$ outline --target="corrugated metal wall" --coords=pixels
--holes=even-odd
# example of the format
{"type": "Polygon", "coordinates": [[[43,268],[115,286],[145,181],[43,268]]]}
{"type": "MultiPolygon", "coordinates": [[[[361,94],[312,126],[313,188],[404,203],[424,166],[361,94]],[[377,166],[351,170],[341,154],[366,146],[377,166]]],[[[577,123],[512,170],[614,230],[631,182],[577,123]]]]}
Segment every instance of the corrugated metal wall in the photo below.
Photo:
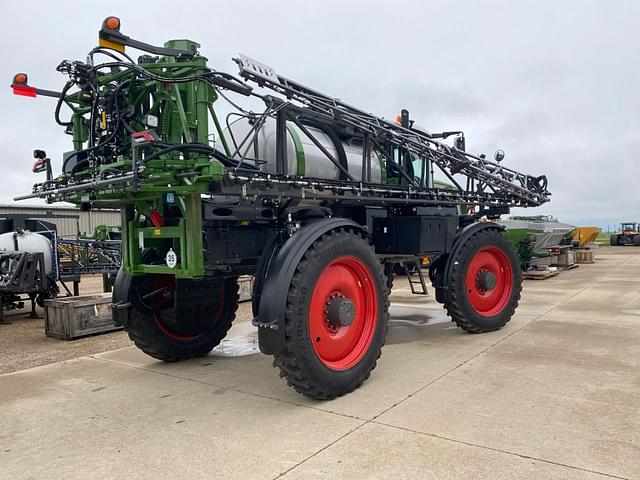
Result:
{"type": "Polygon", "coordinates": [[[27,214],[50,222],[56,224],[58,235],[66,237],[75,237],[79,229],[80,235],[92,235],[94,231],[95,226],[102,225],[120,225],[120,211],[116,210],[93,210],[86,212],[81,212],[78,208],[47,206],[42,206],[0,205],[0,217],[4,214],[27,214]],[[75,218],[62,218],[65,216],[70,216],[75,218]]]}

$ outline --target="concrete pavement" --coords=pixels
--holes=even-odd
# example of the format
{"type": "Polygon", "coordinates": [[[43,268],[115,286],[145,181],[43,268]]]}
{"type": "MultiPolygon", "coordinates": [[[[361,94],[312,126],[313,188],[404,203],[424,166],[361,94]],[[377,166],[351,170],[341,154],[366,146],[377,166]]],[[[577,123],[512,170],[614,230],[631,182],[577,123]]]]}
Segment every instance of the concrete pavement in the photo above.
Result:
{"type": "Polygon", "coordinates": [[[596,262],[547,280],[527,282],[516,317],[501,331],[470,336],[452,325],[432,298],[412,297],[401,280],[394,289],[391,328],[381,359],[370,379],[358,391],[330,402],[313,402],[290,390],[271,367],[271,358],[259,355],[232,358],[213,355],[178,364],[158,363],[132,347],[0,376],[0,479],[236,478],[368,478],[579,479],[640,478],[640,248],[602,248],[596,262]]]}

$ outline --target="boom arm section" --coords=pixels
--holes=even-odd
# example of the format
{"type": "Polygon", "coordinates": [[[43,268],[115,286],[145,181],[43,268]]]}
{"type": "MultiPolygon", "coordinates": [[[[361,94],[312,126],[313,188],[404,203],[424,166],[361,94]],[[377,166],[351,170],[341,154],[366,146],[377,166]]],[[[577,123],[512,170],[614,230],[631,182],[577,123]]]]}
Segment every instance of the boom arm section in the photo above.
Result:
{"type": "Polygon", "coordinates": [[[538,206],[548,201],[550,194],[547,190],[547,180],[545,176],[533,177],[502,166],[498,163],[473,155],[434,139],[434,135],[415,129],[390,122],[353,107],[339,100],[316,91],[276,73],[274,69],[248,57],[241,55],[233,60],[238,64],[241,77],[283,95],[288,99],[298,102],[306,108],[338,123],[347,124],[363,134],[368,135],[382,143],[387,142],[400,148],[431,160],[437,166],[452,180],[453,175],[460,174],[467,178],[465,187],[454,181],[459,189],[473,194],[487,194],[502,203],[513,203],[523,206],[538,206]]]}
{"type": "MultiPolygon", "coordinates": [[[[233,75],[208,68],[197,43],[186,40],[171,40],[161,47],[141,42],[121,33],[118,17],[108,17],[99,33],[99,46],[90,52],[86,62],[63,61],[57,69],[70,78],[59,93],[28,86],[26,74],[17,74],[12,85],[16,93],[29,96],[48,95],[58,99],[55,118],[73,137],[74,150],[64,155],[62,175],[35,185],[32,194],[16,198],[44,197],[51,201],[100,204],[129,203],[145,195],[213,193],[238,196],[343,199],[365,199],[372,204],[474,205],[500,210],[515,206],[537,206],[549,200],[546,177],[523,174],[490,160],[466,152],[462,132],[429,133],[412,125],[405,110],[400,125],[377,117],[276,73],[274,69],[243,55],[233,60],[240,66],[240,76],[279,95],[262,95],[233,75]],[[286,165],[290,128],[295,128],[324,155],[337,175],[313,176],[318,169],[292,174],[286,165]],[[227,115],[227,128],[224,132],[213,105],[222,96],[252,125],[245,137],[236,143],[227,115]],[[273,120],[276,125],[275,140],[276,168],[262,168],[267,161],[256,156],[258,138],[273,120]],[[249,112],[227,98],[223,91],[261,99],[267,107],[262,113],[249,112]],[[347,163],[342,143],[362,145],[362,167],[347,163]],[[158,56],[142,55],[136,63],[124,53],[126,45],[158,56]],[[451,188],[439,188],[432,175],[435,166],[451,184],[451,188]],[[209,120],[213,119],[218,140],[224,151],[211,144],[209,120]],[[374,181],[372,174],[371,157],[379,158],[382,171],[374,181]],[[416,158],[423,160],[420,180],[410,163],[416,158]],[[73,111],[69,121],[61,120],[60,111],[64,104],[73,111]],[[95,65],[94,54],[110,56],[113,61],[95,65]],[[450,135],[458,135],[454,147],[443,142],[450,135]],[[227,142],[230,133],[235,151],[227,142]]],[[[296,155],[305,155],[296,146],[296,155]]]]}

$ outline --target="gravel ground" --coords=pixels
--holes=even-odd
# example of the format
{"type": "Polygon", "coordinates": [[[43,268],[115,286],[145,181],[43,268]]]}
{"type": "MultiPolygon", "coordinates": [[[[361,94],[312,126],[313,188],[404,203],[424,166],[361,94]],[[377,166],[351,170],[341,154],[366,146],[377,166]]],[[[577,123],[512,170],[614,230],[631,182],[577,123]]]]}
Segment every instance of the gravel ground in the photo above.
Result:
{"type": "MultiPolygon", "coordinates": [[[[38,315],[42,318],[36,319],[28,318],[31,309],[27,301],[26,308],[16,311],[5,312],[5,319],[12,323],[8,325],[0,324],[0,374],[7,373],[42,365],[117,349],[133,345],[125,331],[118,331],[81,338],[69,341],[46,337],[44,331],[44,311],[37,306],[38,315]]],[[[102,292],[102,276],[96,275],[83,277],[80,287],[80,294],[86,294],[102,292]]],[[[237,319],[251,319],[251,310],[250,303],[242,303],[239,307],[237,319]]]]}
{"type": "MultiPolygon", "coordinates": [[[[45,337],[44,329],[44,311],[37,306],[37,311],[40,318],[36,319],[29,318],[30,308],[29,303],[25,301],[25,308],[20,310],[5,312],[5,320],[10,321],[10,325],[0,325],[0,373],[6,373],[87,355],[98,353],[129,346],[131,342],[124,331],[118,331],[100,335],[96,335],[68,341],[45,337]]],[[[100,275],[83,277],[80,286],[80,294],[86,294],[102,292],[102,279],[100,275]]]]}
{"type": "MultiPolygon", "coordinates": [[[[131,342],[124,330],[67,341],[46,337],[44,333],[44,319],[28,319],[21,311],[18,315],[11,315],[6,319],[13,323],[9,325],[0,325],[0,374],[6,373],[74,358],[117,349],[131,345],[131,342]]],[[[43,315],[42,310],[38,308],[40,315],[43,315]]]]}

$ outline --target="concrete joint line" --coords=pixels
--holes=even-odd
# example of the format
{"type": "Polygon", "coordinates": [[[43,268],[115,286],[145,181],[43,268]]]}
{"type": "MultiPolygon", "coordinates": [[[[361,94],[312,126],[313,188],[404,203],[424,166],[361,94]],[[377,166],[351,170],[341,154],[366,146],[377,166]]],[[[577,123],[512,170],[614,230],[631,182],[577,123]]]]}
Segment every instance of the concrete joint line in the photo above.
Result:
{"type": "Polygon", "coordinates": [[[501,338],[487,347],[466,360],[447,371],[441,375],[399,401],[372,418],[371,420],[374,421],[378,418],[397,406],[403,403],[410,398],[423,391],[463,366],[468,364],[494,347],[529,326],[536,321],[542,318],[553,311],[560,306],[592,287],[591,285],[582,289],[567,299],[556,305],[539,315],[535,317],[517,329],[501,338]]]}
{"type": "Polygon", "coordinates": [[[590,473],[620,480],[632,480],[632,479],[590,469],[545,459],[515,452],[513,452],[470,442],[447,437],[432,433],[428,433],[377,421],[366,422],[371,423],[391,428],[437,439],[463,445],[505,454],[528,460],[533,460],[548,464],[571,469],[587,473],[590,473]]]}

